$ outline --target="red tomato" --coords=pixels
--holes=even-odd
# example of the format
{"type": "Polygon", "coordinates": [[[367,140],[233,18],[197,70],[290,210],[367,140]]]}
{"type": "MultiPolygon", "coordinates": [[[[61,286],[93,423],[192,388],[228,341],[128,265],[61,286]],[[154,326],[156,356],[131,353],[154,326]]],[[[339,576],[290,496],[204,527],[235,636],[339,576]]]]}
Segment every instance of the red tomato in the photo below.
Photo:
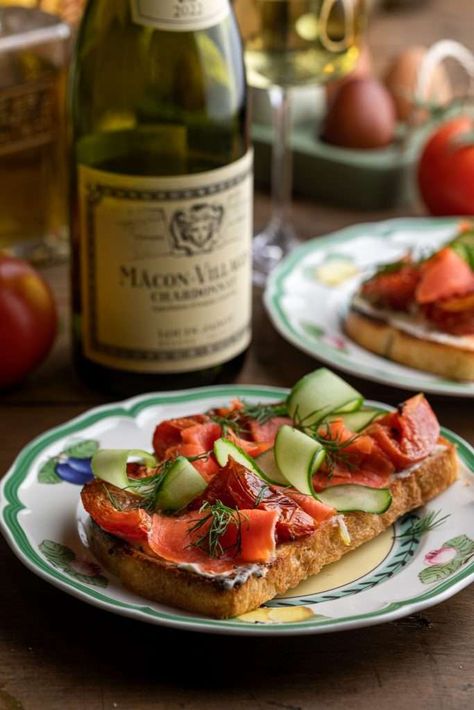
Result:
{"type": "Polygon", "coordinates": [[[57,326],[57,315],[54,300],[48,285],[32,266],[19,259],[0,254],[0,389],[20,382],[28,373],[40,364],[49,352],[55,337],[57,326]]]}
{"type": "Polygon", "coordinates": [[[445,123],[432,135],[425,147],[421,156],[418,171],[418,183],[422,197],[429,211],[434,215],[474,215],[474,120],[467,116],[460,116],[445,123]]]}
{"type": "Polygon", "coordinates": [[[144,510],[136,507],[136,498],[132,495],[113,486],[109,487],[99,480],[94,480],[83,488],[81,492],[81,498],[85,509],[96,523],[105,531],[131,542],[146,541],[151,525],[151,516],[144,510]],[[113,501],[119,502],[122,509],[114,508],[113,501]]]}

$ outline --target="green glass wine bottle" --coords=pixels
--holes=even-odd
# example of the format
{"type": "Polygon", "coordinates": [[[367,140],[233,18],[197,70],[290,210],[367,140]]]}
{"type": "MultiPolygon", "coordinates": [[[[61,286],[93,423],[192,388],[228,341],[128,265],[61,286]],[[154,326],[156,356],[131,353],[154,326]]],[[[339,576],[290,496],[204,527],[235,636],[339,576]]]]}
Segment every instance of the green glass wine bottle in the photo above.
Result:
{"type": "Polygon", "coordinates": [[[230,379],[239,370],[251,338],[252,155],[249,146],[246,85],[240,35],[228,0],[89,0],[78,36],[71,77],[72,156],[71,225],[72,240],[73,326],[76,364],[80,374],[91,384],[115,393],[136,393],[149,390],[203,385],[230,379]]]}

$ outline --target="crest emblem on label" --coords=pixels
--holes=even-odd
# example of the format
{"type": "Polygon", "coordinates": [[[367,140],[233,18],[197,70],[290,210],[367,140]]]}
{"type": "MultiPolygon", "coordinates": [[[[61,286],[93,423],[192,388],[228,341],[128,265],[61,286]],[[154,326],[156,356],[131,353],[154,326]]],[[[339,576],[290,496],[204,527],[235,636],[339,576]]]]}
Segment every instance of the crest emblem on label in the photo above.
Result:
{"type": "Polygon", "coordinates": [[[219,240],[221,227],[225,212],[223,205],[197,204],[190,208],[176,211],[171,222],[172,245],[174,253],[179,254],[192,255],[202,253],[211,252],[219,240]]]}

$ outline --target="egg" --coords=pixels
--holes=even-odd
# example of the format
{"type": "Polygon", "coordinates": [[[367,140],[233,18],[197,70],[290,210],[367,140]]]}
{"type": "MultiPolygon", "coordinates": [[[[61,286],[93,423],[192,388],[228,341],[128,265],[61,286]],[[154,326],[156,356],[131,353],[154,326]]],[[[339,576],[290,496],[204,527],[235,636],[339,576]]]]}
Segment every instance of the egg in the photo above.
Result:
{"type": "Polygon", "coordinates": [[[342,85],[339,91],[332,101],[327,114],[322,133],[322,138],[327,142],[338,146],[357,149],[372,149],[384,147],[391,143],[394,139],[396,123],[395,108],[392,98],[382,83],[372,78],[356,78],[342,85]]]}
{"type": "Polygon", "coordinates": [[[354,69],[347,75],[338,79],[330,81],[326,84],[326,94],[328,105],[330,105],[342,86],[355,78],[365,78],[373,75],[373,62],[371,52],[365,43],[361,48],[358,60],[354,69]]]}
{"type": "MultiPolygon", "coordinates": [[[[422,46],[414,46],[403,51],[394,58],[385,75],[384,83],[394,100],[398,120],[416,125],[428,119],[428,112],[423,109],[417,109],[415,105],[415,96],[418,79],[422,64],[428,50],[422,46]]],[[[427,85],[427,89],[421,100],[440,105],[449,104],[453,97],[453,88],[446,70],[442,64],[438,64],[433,70],[427,85]]]]}

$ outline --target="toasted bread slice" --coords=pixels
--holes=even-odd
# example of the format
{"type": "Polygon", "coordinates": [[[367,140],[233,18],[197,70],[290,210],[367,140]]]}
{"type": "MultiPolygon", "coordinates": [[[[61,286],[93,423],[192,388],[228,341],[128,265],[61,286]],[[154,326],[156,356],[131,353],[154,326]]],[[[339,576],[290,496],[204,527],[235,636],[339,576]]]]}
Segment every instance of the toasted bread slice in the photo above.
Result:
{"type": "Polygon", "coordinates": [[[377,354],[410,367],[440,375],[450,379],[463,381],[474,380],[474,350],[462,349],[449,344],[424,339],[400,330],[384,321],[358,312],[352,309],[348,314],[345,321],[345,330],[349,337],[363,347],[377,354]]]}
{"type": "Polygon", "coordinates": [[[406,476],[395,476],[391,486],[393,500],[391,506],[385,514],[347,513],[344,518],[351,540],[350,545],[343,541],[337,519],[326,521],[310,537],[278,546],[275,560],[267,565],[255,565],[247,569],[247,574],[238,574],[233,577],[207,577],[185,568],[181,568],[152,556],[105,532],[93,522],[90,526],[89,539],[92,551],[105,568],[119,577],[125,586],[139,595],[161,603],[216,618],[234,617],[255,609],[265,602],[294,587],[306,578],[319,572],[324,566],[340,559],[343,555],[375,537],[406,513],[422,505],[449,487],[458,477],[458,464],[455,446],[443,440],[443,445],[406,476]]]}

